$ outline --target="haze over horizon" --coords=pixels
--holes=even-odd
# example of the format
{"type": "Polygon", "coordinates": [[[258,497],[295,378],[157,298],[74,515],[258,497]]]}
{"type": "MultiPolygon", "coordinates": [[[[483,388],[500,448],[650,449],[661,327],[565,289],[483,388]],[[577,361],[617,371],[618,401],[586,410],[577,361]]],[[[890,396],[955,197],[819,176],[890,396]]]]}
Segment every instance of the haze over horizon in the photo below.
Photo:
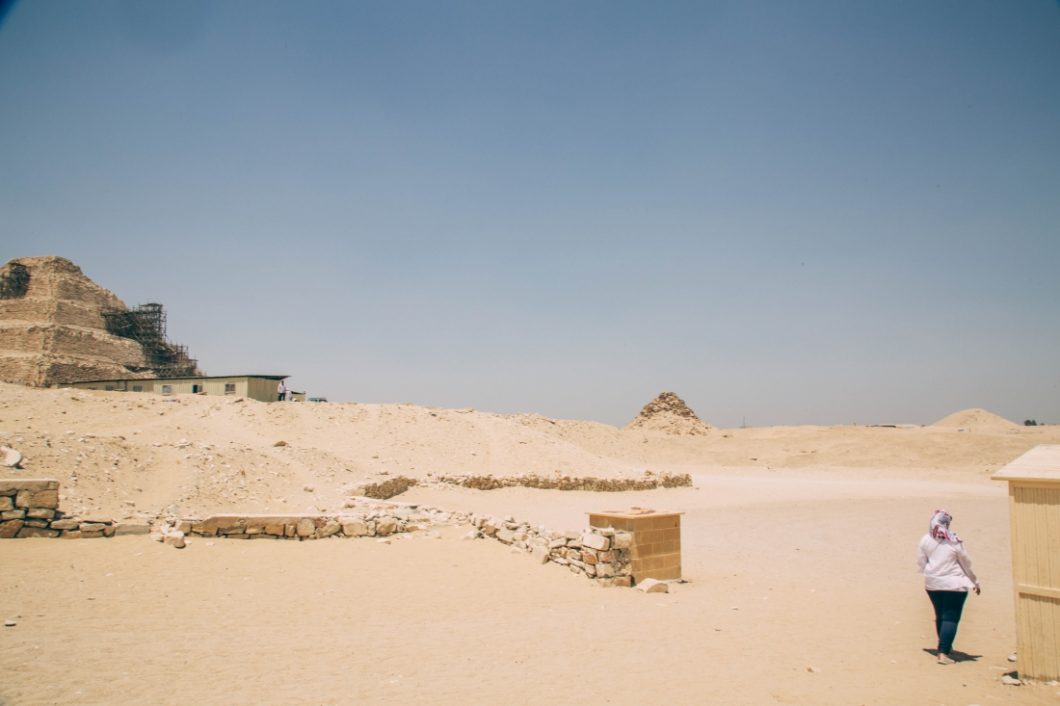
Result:
{"type": "Polygon", "coordinates": [[[673,390],[712,425],[930,423],[958,410],[979,406],[1014,421],[1060,422],[1060,90],[1060,6],[1056,1],[892,3],[497,3],[67,2],[40,0],[0,7],[0,262],[51,253],[68,258],[130,305],[157,300],[167,307],[170,339],[186,345],[206,373],[289,373],[292,387],[336,401],[403,402],[625,424],[662,390],[673,390]]]}

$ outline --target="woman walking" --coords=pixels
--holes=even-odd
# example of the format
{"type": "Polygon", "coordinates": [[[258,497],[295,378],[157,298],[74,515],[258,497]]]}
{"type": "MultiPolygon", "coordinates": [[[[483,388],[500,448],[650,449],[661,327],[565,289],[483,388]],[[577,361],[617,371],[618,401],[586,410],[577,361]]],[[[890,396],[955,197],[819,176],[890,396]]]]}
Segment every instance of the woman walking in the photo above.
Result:
{"type": "Polygon", "coordinates": [[[971,562],[958,535],[949,528],[952,518],[945,510],[936,510],[932,515],[928,532],[919,542],[918,564],[925,577],[925,588],[934,608],[936,633],[938,638],[937,663],[946,665],[955,663],[950,655],[965,601],[969,590],[980,593],[980,587],[971,566],[971,562]]]}

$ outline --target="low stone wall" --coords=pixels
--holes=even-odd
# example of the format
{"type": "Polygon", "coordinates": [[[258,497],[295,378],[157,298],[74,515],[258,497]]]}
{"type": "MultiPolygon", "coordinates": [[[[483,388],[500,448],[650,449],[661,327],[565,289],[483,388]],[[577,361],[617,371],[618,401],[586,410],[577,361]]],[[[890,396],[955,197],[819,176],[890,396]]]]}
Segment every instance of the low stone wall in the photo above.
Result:
{"type": "Polygon", "coordinates": [[[573,573],[580,573],[602,585],[629,587],[633,585],[631,550],[633,538],[631,534],[608,528],[591,527],[584,531],[550,531],[542,527],[535,528],[524,522],[519,522],[510,516],[502,520],[486,516],[472,516],[470,521],[475,530],[475,536],[491,538],[536,556],[542,564],[550,562],[568,567],[573,573]]]}
{"type": "Polygon", "coordinates": [[[275,514],[215,515],[203,519],[188,518],[163,524],[159,529],[163,537],[178,531],[186,535],[240,539],[275,539],[312,540],[333,537],[384,537],[406,532],[427,530],[434,526],[460,524],[467,521],[467,516],[433,509],[423,509],[409,505],[372,505],[368,504],[348,513],[335,515],[317,514],[275,514]]]}
{"type": "Polygon", "coordinates": [[[0,539],[38,537],[54,538],[59,537],[70,539],[108,537],[125,534],[146,534],[149,529],[147,525],[115,522],[111,519],[92,519],[67,516],[58,509],[59,481],[51,479],[0,479],[0,539]]]}
{"type": "MultiPolygon", "coordinates": [[[[302,541],[346,537],[370,537],[381,538],[443,526],[471,526],[467,539],[491,539],[533,556],[542,563],[556,563],[607,586],[633,586],[633,534],[610,527],[591,527],[583,531],[554,531],[509,517],[501,519],[491,516],[452,512],[409,504],[374,502],[368,498],[361,498],[344,514],[227,514],[198,518],[167,518],[155,523],[153,537],[179,548],[184,547],[186,536],[249,540],[261,539],[302,541]]],[[[76,538],[107,537],[124,534],[146,534],[150,528],[146,525],[127,525],[108,520],[89,520],[63,516],[58,509],[58,480],[0,480],[0,538],[29,537],[59,537],[76,538]]]]}
{"type": "Polygon", "coordinates": [[[491,475],[475,475],[441,476],[437,480],[444,483],[481,490],[491,490],[512,487],[523,487],[569,491],[574,490],[602,492],[620,492],[650,490],[660,488],[691,487],[692,481],[690,474],[655,474],[647,471],[642,478],[603,478],[587,476],[549,476],[533,475],[495,477],[491,475]]]}
{"type": "Polygon", "coordinates": [[[59,484],[57,480],[43,479],[0,479],[0,538],[53,537],[97,537],[114,535],[116,529],[112,521],[89,521],[65,516],[58,510],[59,502],[58,494],[59,484]]]}

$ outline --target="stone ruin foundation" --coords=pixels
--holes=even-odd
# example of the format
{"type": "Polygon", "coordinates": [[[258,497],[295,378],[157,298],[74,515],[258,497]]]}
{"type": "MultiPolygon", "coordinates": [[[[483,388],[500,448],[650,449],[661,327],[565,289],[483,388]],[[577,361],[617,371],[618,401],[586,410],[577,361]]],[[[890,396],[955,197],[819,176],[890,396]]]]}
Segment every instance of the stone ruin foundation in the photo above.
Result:
{"type": "Polygon", "coordinates": [[[555,563],[606,586],[629,587],[647,580],[680,579],[680,513],[660,513],[634,508],[627,511],[590,513],[590,527],[580,531],[556,531],[508,517],[502,519],[487,515],[463,513],[360,497],[349,502],[347,511],[340,514],[222,514],[199,518],[160,518],[151,524],[66,516],[59,508],[59,482],[52,479],[0,479],[0,538],[97,538],[133,534],[152,534],[152,538],[182,549],[188,536],[245,540],[282,540],[305,541],[332,538],[386,538],[448,526],[470,527],[464,539],[491,539],[511,547],[513,551],[529,554],[542,564],[555,563]]]}

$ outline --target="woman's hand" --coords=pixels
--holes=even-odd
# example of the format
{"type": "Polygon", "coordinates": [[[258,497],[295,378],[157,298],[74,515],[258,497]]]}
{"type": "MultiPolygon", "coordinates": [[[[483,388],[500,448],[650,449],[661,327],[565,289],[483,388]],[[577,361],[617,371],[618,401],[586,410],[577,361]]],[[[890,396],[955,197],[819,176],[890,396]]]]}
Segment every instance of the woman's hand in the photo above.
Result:
{"type": "Polygon", "coordinates": [[[981,591],[980,587],[978,583],[976,583],[973,589],[976,595],[980,595],[981,591]]]}

